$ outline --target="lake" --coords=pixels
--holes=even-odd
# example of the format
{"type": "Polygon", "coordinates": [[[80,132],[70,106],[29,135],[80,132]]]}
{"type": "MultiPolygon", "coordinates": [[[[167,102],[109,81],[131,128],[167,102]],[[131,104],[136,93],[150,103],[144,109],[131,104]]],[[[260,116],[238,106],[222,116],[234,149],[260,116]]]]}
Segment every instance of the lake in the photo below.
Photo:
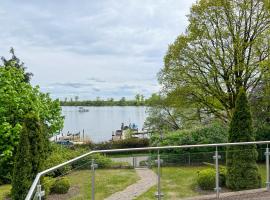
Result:
{"type": "Polygon", "coordinates": [[[121,123],[127,125],[135,123],[141,131],[145,120],[147,116],[146,107],[140,106],[141,107],[131,106],[118,106],[96,107],[83,107],[89,110],[89,112],[79,112],[79,107],[75,107],[63,106],[62,109],[62,113],[65,117],[63,132],[65,134],[68,132],[75,133],[84,131],[87,138],[94,142],[98,142],[110,140],[112,137],[112,132],[116,130],[121,128],[121,123]]]}

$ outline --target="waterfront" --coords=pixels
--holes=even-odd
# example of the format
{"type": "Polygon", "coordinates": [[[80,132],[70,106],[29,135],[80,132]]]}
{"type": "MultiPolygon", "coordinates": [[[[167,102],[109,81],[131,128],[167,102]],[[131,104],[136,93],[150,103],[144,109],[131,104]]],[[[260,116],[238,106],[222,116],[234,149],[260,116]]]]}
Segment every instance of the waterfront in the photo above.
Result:
{"type": "Polygon", "coordinates": [[[122,123],[129,126],[129,123],[135,123],[138,127],[140,131],[143,127],[144,122],[147,116],[146,107],[140,106],[141,107],[131,106],[116,106],[94,107],[83,107],[89,110],[89,112],[79,112],[79,107],[74,107],[66,106],[62,108],[62,114],[65,116],[64,127],[62,131],[65,135],[68,131],[74,133],[81,132],[81,134],[84,129],[85,134],[85,138],[89,139],[94,142],[98,142],[110,140],[112,135],[112,131],[120,129],[122,123]]]}

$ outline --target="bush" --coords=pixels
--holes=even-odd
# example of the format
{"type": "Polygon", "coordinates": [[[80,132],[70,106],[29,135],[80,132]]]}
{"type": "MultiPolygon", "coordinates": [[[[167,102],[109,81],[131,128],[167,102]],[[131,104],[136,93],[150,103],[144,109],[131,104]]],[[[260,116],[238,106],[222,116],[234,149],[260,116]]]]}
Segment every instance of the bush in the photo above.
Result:
{"type": "Polygon", "coordinates": [[[200,188],[204,190],[211,190],[215,188],[215,170],[211,168],[210,169],[206,169],[198,172],[198,177],[197,182],[200,188]]]}
{"type": "Polygon", "coordinates": [[[115,169],[130,169],[134,167],[132,166],[127,162],[112,162],[111,166],[110,167],[110,168],[115,169]]]}
{"type": "Polygon", "coordinates": [[[55,182],[55,179],[51,177],[44,177],[42,181],[42,184],[44,188],[45,192],[45,196],[49,195],[51,192],[51,190],[55,182]]]}
{"type": "MultiPolygon", "coordinates": [[[[47,169],[62,163],[85,153],[87,152],[87,149],[86,148],[78,147],[74,147],[73,149],[56,144],[51,143],[51,150],[50,154],[46,160],[45,163],[45,169],[47,169]]],[[[64,174],[72,169],[72,166],[69,165],[50,173],[51,176],[56,177],[64,174]]]]}
{"type": "Polygon", "coordinates": [[[132,148],[148,147],[149,145],[149,139],[130,138],[125,139],[116,141],[111,141],[96,143],[89,143],[82,146],[85,146],[92,150],[97,150],[114,149],[132,148]]]}
{"type": "MultiPolygon", "coordinates": [[[[154,134],[150,139],[152,146],[185,145],[203,144],[218,143],[223,143],[227,142],[228,132],[228,128],[224,125],[216,121],[215,123],[208,125],[186,130],[180,130],[168,133],[163,136],[162,140],[160,140],[160,134],[154,134]]],[[[186,164],[190,162],[194,164],[197,164],[208,161],[212,161],[213,152],[215,149],[211,147],[206,148],[196,148],[178,149],[162,150],[162,154],[166,154],[162,157],[165,163],[179,163],[186,164]]],[[[219,148],[219,151],[225,151],[225,148],[219,148]]],[[[222,155],[222,159],[225,159],[225,156],[222,155]]]]}
{"type": "MultiPolygon", "coordinates": [[[[205,169],[198,172],[198,177],[197,182],[199,187],[204,190],[211,190],[215,188],[216,174],[216,170],[213,168],[207,168],[209,169],[205,169]]],[[[226,168],[224,167],[220,167],[219,170],[219,183],[220,187],[224,186],[226,182],[226,168]]]]}
{"type": "Polygon", "coordinates": [[[63,194],[67,193],[70,187],[70,184],[68,179],[66,178],[63,178],[56,180],[52,186],[51,191],[53,193],[59,194],[63,194]]]}

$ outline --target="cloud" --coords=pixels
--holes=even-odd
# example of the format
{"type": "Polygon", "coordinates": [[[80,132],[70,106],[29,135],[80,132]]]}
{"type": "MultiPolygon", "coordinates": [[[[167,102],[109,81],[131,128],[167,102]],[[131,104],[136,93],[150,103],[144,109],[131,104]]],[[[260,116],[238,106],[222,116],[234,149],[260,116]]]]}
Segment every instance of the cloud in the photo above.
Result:
{"type": "Polygon", "coordinates": [[[64,87],[79,88],[92,86],[92,84],[86,83],[73,83],[70,82],[66,83],[54,83],[50,85],[57,87],[59,87],[57,86],[64,87]]]}
{"type": "Polygon", "coordinates": [[[83,0],[59,0],[55,1],[51,0],[43,1],[30,0],[26,1],[16,0],[1,0],[0,21],[2,30],[0,34],[0,56],[8,56],[9,47],[13,46],[19,58],[26,63],[27,69],[35,74],[31,83],[40,85],[46,92],[50,92],[53,97],[60,97],[76,95],[81,95],[85,98],[92,98],[97,95],[106,97],[110,95],[115,98],[126,95],[133,96],[139,92],[145,92],[147,96],[158,89],[156,75],[163,65],[163,57],[167,50],[168,44],[172,43],[179,34],[185,31],[187,24],[187,15],[190,7],[196,0],[181,1],[177,0],[120,0],[116,1],[112,0],[93,1],[83,0]]]}

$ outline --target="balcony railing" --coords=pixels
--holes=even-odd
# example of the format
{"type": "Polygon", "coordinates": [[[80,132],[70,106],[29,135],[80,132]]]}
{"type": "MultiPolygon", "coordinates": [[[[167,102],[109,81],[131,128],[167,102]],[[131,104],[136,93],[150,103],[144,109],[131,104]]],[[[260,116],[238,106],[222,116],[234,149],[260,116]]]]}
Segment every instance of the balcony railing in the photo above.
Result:
{"type": "MultiPolygon", "coordinates": [[[[26,200],[36,199],[41,200],[44,195],[44,191],[42,191],[41,182],[41,177],[73,163],[82,159],[90,155],[101,153],[112,153],[135,152],[140,152],[149,151],[153,152],[153,151],[157,153],[157,161],[156,159],[157,167],[157,189],[156,198],[159,200],[164,196],[161,190],[161,185],[160,180],[161,172],[160,168],[161,168],[162,159],[160,157],[160,151],[164,150],[177,149],[184,149],[197,148],[210,147],[215,148],[214,156],[213,156],[216,174],[215,181],[215,188],[216,198],[219,199],[220,193],[220,186],[219,165],[219,161],[220,157],[219,152],[219,148],[224,147],[230,146],[251,145],[266,145],[265,151],[266,169],[266,186],[267,190],[270,190],[270,186],[269,163],[269,157],[270,153],[268,145],[270,141],[259,141],[255,142],[248,142],[228,143],[206,144],[191,145],[171,146],[150,147],[140,148],[115,149],[109,150],[103,150],[91,151],[87,153],[68,161],[38,173],[35,179],[32,184],[30,189],[25,199],[26,200]]],[[[92,192],[91,196],[92,200],[96,199],[95,198],[95,171],[97,166],[94,159],[92,159],[91,167],[92,173],[92,192]]],[[[190,156],[189,161],[190,163],[190,156]]]]}

